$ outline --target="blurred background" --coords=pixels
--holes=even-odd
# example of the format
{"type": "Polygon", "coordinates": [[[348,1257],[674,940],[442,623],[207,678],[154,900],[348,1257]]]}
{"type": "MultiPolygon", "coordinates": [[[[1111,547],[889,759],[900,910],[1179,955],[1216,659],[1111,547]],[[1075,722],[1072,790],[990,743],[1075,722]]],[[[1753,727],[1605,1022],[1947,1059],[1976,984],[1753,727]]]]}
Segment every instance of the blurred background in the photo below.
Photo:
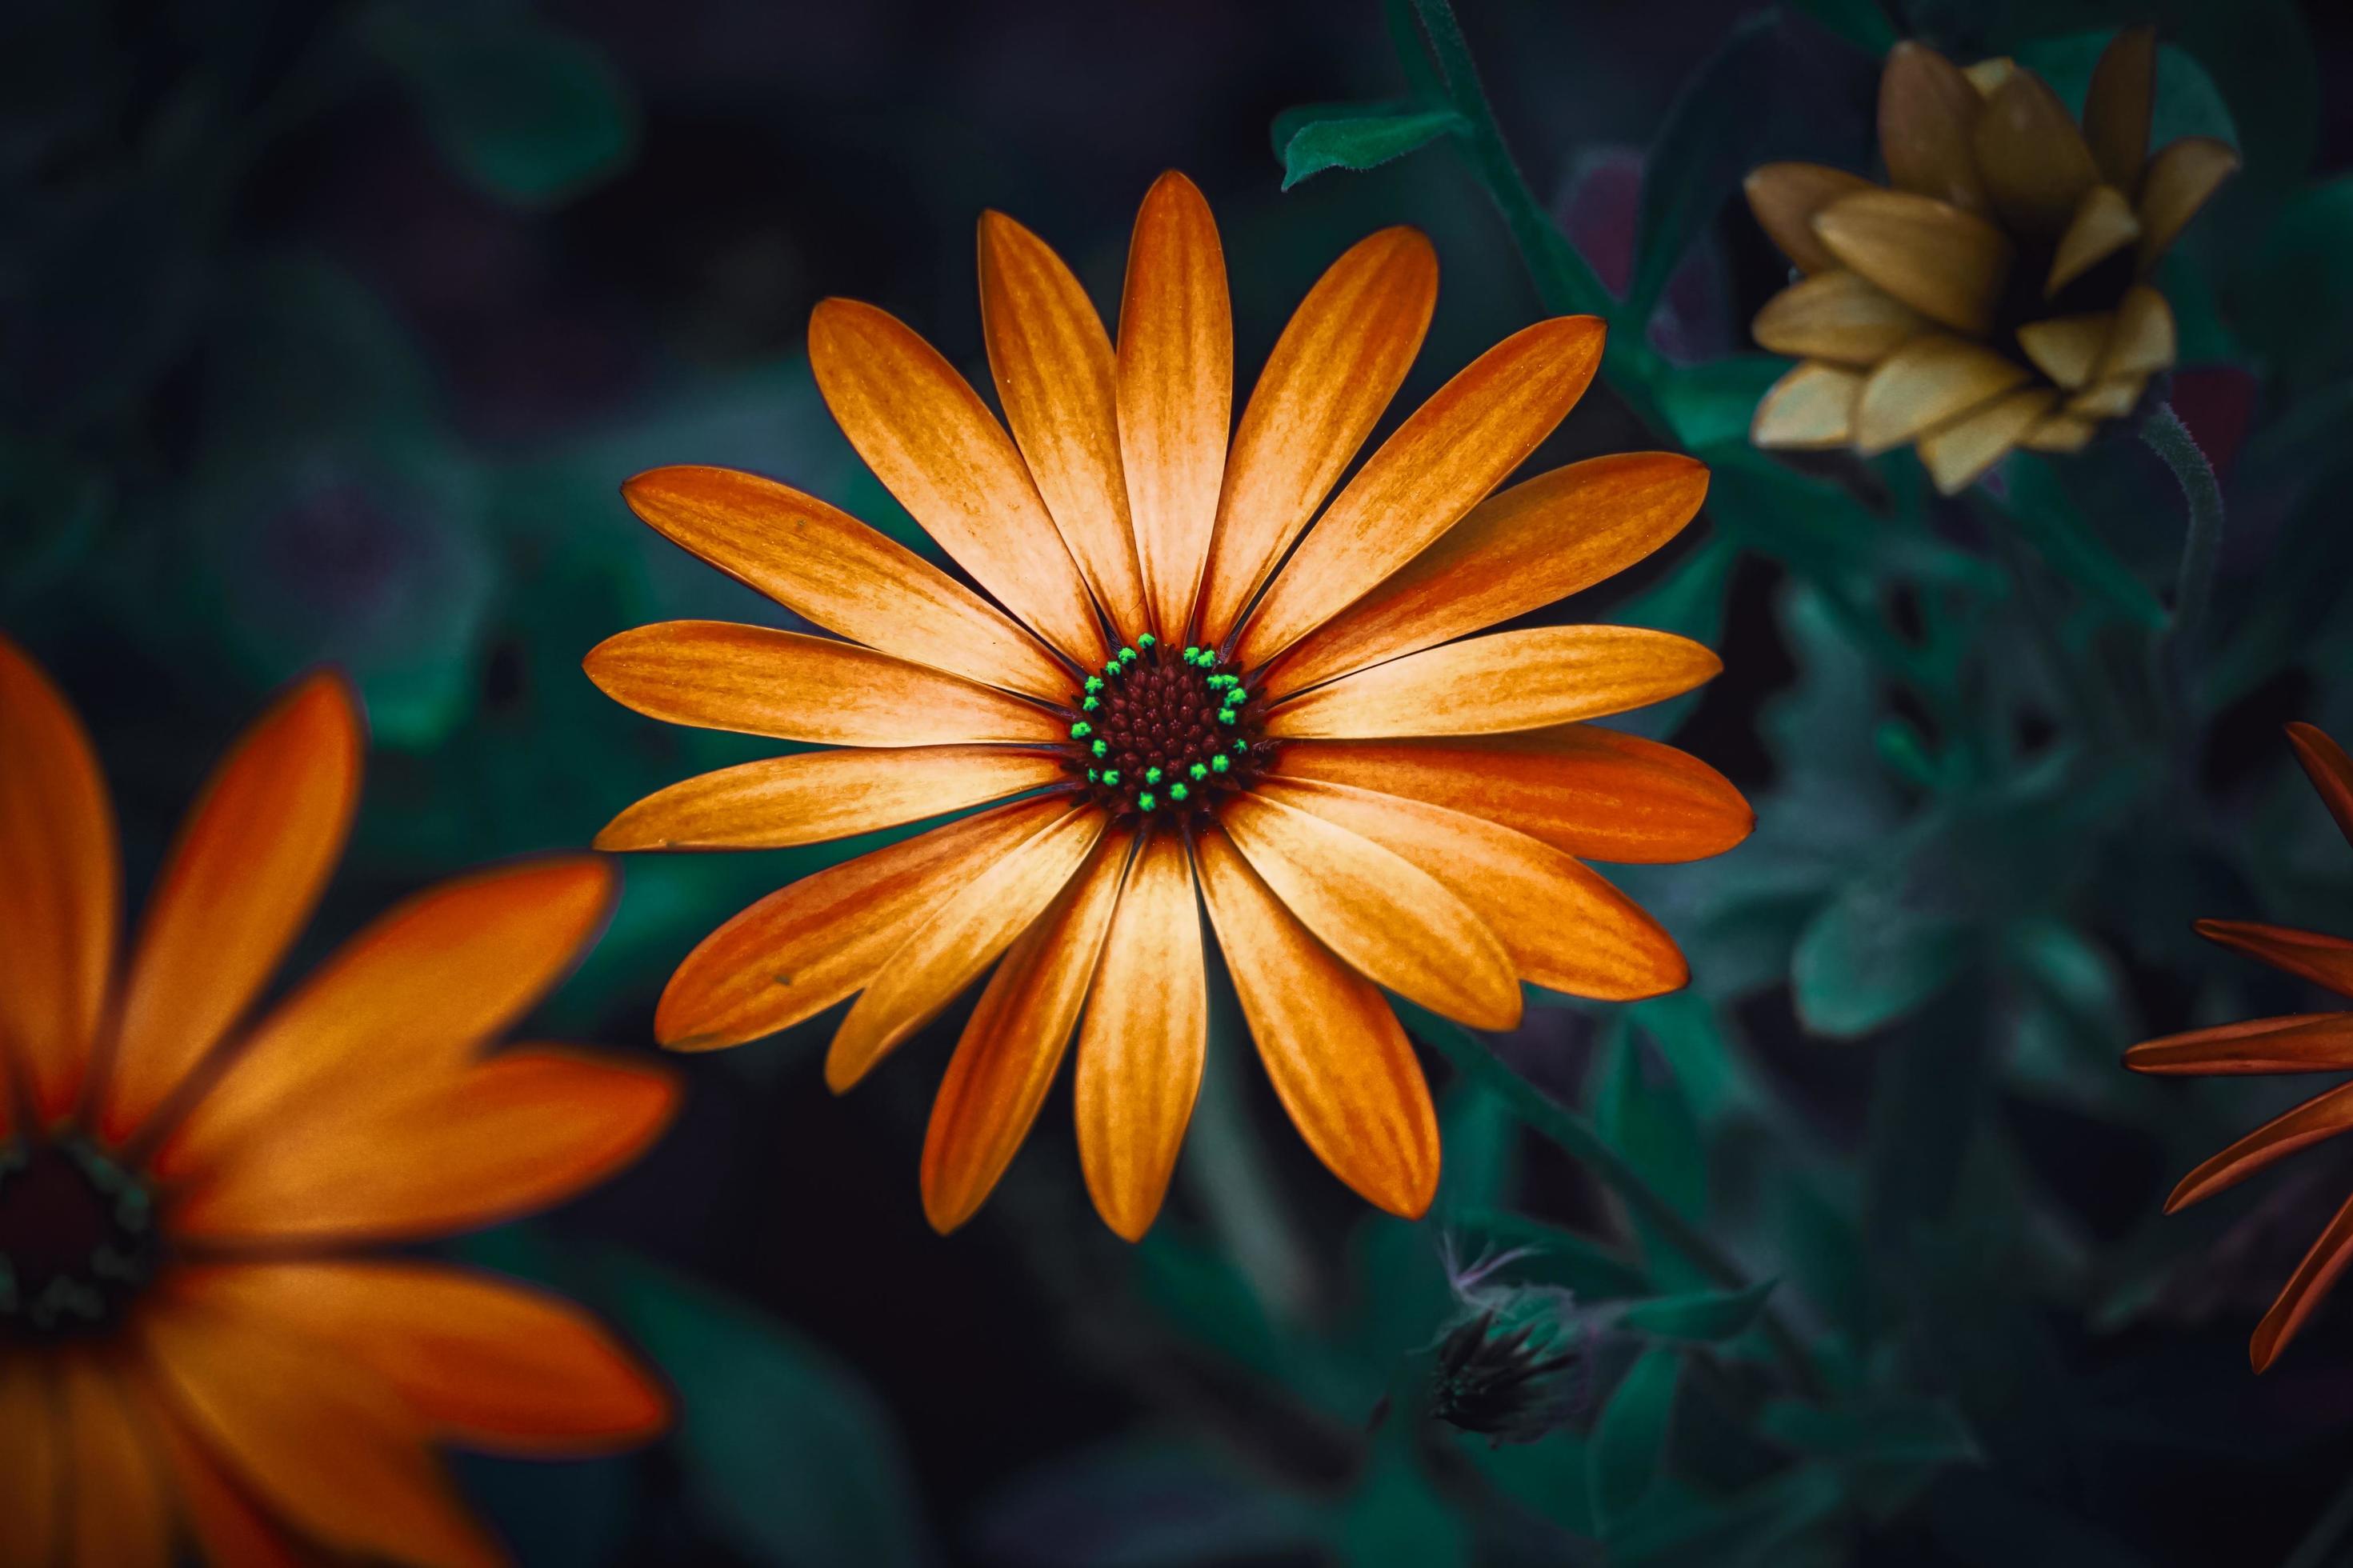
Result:
{"type": "MultiPolygon", "coordinates": [[[[1599,1303],[1695,1289],[1583,1168],[1431,1057],[1448,1130],[1446,1192],[1419,1226],[1375,1216],[1317,1168],[1285,1125],[1228,1003],[1171,1207],[1144,1246],[1118,1243],[1086,1208],[1063,1088],[990,1205],[945,1240],[923,1220],[915,1162],[960,1007],[841,1102],[817,1071],[832,1018],[682,1067],[689,1108],[652,1157],[566,1212],[458,1245],[472,1261],[562,1285],[624,1327],[680,1391],[686,1424],[658,1450],[582,1465],[459,1460],[465,1489],[527,1563],[1050,1564],[1621,1563],[2323,1564],[2353,1558],[2353,1300],[2335,1303],[2266,1378],[2248,1373],[2244,1337],[2353,1180],[2344,1151],[2325,1150],[2177,1220],[2156,1212],[2178,1173],[2278,1105],[2277,1086],[2133,1080],[2115,1058],[2149,1034],[2320,1005],[2278,977],[2192,941],[2191,918],[2273,918],[2353,933],[2353,859],[2295,773],[2278,725],[2308,718],[2353,741],[2353,12],[2327,4],[1974,0],[1462,4],[1463,27],[1532,188],[1606,287],[1654,274],[1651,384],[1597,386],[1532,466],[1662,444],[1728,449],[1709,511],[1672,550],[1564,612],[1689,629],[1728,668],[1701,699],[1645,718],[1759,802],[1759,835],[1724,860],[1625,876],[1688,948],[1695,991],[1636,1009],[1545,1005],[1494,1051],[1571,1106],[1774,1293],[1836,1395],[1809,1421],[1778,1403],[1751,1323],[1609,1330],[1573,1371],[1565,1425],[1504,1447],[1423,1419],[1430,1349],[1460,1318],[1441,1253],[1535,1241],[1507,1277],[1599,1303]],[[1770,155],[1870,166],[1877,50],[1920,35],[1964,59],[2015,51],[2075,93],[2107,31],[2156,16],[2168,42],[2161,118],[2233,140],[2245,167],[2168,273],[2185,342],[2173,400],[2223,475],[2233,517],[2193,734],[2169,773],[2136,740],[2134,697],[2065,690],[2021,619],[2041,614],[2094,670],[2168,586],[2182,506],[2168,473],[2129,436],[1936,503],[1910,457],[1799,468],[1736,455],[1749,406],[1780,365],[1752,353],[1745,323],[1787,273],[1736,196],[1738,174],[1770,155]],[[1889,669],[1854,608],[1924,656],[1889,669]]],[[[656,725],[596,694],[578,662],[605,636],[658,618],[789,619],[634,521],[617,486],[659,463],[724,463],[785,479],[929,550],[830,423],[801,358],[810,306],[838,293],[892,310],[982,384],[974,224],[999,207],[1054,243],[1110,314],[1136,201],[1164,167],[1199,182],[1223,226],[1245,378],[1324,265],[1376,226],[1421,226],[1443,265],[1438,316],[1390,423],[1481,350],[1546,310],[1471,163],[1444,145],[1285,185],[1269,127],[1295,105],[1397,100],[1408,79],[1376,3],[858,5],[16,0],[0,10],[0,624],[46,664],[90,725],[116,790],[136,889],[210,763],[280,682],[332,660],[364,689],[374,738],[356,846],[290,975],[406,890],[481,861],[581,843],[652,788],[775,747],[656,725]]],[[[623,908],[591,960],[525,1032],[649,1051],[654,998],[692,942],[758,895],[878,840],[766,854],[628,861],[623,908]]]]}

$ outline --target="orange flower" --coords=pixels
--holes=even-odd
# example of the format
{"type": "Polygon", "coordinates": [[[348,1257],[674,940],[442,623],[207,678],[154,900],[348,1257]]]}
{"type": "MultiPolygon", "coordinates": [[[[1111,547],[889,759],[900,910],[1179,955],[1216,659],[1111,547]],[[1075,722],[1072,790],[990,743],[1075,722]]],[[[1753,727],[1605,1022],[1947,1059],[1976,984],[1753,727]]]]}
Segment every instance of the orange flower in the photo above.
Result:
{"type": "MultiPolygon", "coordinates": [[[[2353,1068],[2353,1012],[2338,1011],[2261,1019],[2183,1033],[2136,1045],[2126,1053],[2126,1066],[2147,1074],[2207,1076],[2308,1073],[2353,1068]]],[[[2353,1081],[2322,1092],[2220,1152],[2184,1177],[2165,1203],[2168,1214],[2224,1190],[2289,1154],[2353,1126],[2353,1081]]],[[[2353,941],[2257,922],[2202,921],[2195,928],[2201,936],[2341,994],[2353,997],[2353,941]]],[[[2257,1373],[2266,1370],[2327,1294],[2353,1255],[2353,1200],[2348,1201],[2306,1255],[2252,1337],[2251,1360],[2257,1373]]],[[[2341,830],[2353,842],[2353,759],[2316,726],[2295,722],[2287,733],[2302,764],[2341,830]]]]}
{"type": "Polygon", "coordinates": [[[1455,641],[1599,581],[1658,548],[1696,512],[1704,468],[1663,453],[1599,458],[1557,469],[1482,500],[1557,425],[1595,374],[1603,330],[1591,317],[1539,321],[1490,351],[1423,405],[1324,507],[1410,364],[1432,311],[1437,268],[1426,239],[1400,227],[1364,239],[1324,274],[1282,333],[1229,441],[1233,343],[1219,237],[1198,189],[1173,173],[1154,185],[1136,221],[1115,348],[1071,271],[1037,237],[996,213],[980,224],[981,317],[1010,437],[969,385],[913,331],[872,306],[829,300],[814,313],[808,351],[820,392],[867,464],[994,603],[837,510],[768,479],[710,468],[659,468],[624,487],[646,522],[845,641],[727,624],[670,623],[616,636],[588,656],[588,674],[617,700],[666,721],[833,746],[690,778],[625,810],[596,841],[609,849],[750,848],[815,843],[1019,797],[801,880],[743,911],[687,957],[661,998],[656,1031],[674,1049],[715,1049],[776,1032],[855,994],[826,1063],[839,1092],[996,965],[938,1093],[921,1171],[926,1214],[944,1231],[976,1211],[1025,1136],[1074,1031],[1080,1154],[1097,1209],[1122,1237],[1141,1237],[1159,1209],[1200,1079],[1207,1031],[1202,899],[1271,1079],[1309,1145],[1345,1183],[1392,1213],[1422,1213],[1437,1180],[1439,1141],[1425,1081],[1381,986],[1478,1027],[1516,1023],[1523,980],[1595,998],[1647,997],[1686,981],[1672,940],[1578,858],[1673,862],[1719,853],[1748,833],[1753,814],[1722,776],[1681,752],[1582,722],[1686,692],[1720,668],[1708,649],[1659,631],[1556,626],[1455,641]]]}
{"type": "Polygon", "coordinates": [[[528,1211],[574,1193],[637,1155],[670,1118],[675,1094],[668,1075],[547,1045],[478,1054],[557,979],[606,919],[614,880],[605,863],[581,856],[518,865],[430,889],[377,921],[254,1024],[244,1019],[322,889],[348,828],[360,781],[362,721],[343,683],[314,676],[280,700],[220,766],[163,867],[128,964],[117,975],[118,855],[110,802],[84,732],[56,690],[14,645],[0,637],[0,1560],[163,1567],[184,1535],[216,1563],[294,1563],[313,1547],[405,1563],[495,1563],[502,1555],[459,1506],[433,1458],[434,1441],[522,1455],[598,1451],[643,1440],[666,1424],[666,1399],[601,1329],[565,1301],[418,1259],[356,1256],[364,1245],[414,1241],[528,1211]]]}
{"type": "Polygon", "coordinates": [[[1751,437],[1760,447],[1852,447],[1866,458],[1912,442],[1941,492],[1957,493],[2013,447],[2068,453],[2086,446],[2102,423],[2133,413],[2152,377],[2176,362],[2175,317],[2151,275],[2177,237],[2238,163],[2226,143],[2190,136],[2149,153],[2157,51],[2153,28],[2119,32],[2096,65],[2081,127],[2036,73],[2000,58],[1961,69],[1927,47],[1905,41],[1889,53],[1877,113],[1887,187],[1820,164],[1767,163],[1748,176],[1747,195],[1760,225],[1805,276],[1766,304],[1753,325],[1760,346],[1803,359],[1758,405],[1751,437]]]}

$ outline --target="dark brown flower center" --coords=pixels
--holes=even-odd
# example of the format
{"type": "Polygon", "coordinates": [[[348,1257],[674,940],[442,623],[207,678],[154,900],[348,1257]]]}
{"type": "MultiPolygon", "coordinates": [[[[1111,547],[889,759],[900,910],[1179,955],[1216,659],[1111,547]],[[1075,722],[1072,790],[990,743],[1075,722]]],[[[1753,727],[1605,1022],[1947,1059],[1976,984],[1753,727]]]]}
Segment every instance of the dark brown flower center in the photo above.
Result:
{"type": "Polygon", "coordinates": [[[1154,819],[1215,811],[1215,804],[1258,775],[1263,758],[1257,732],[1259,700],[1212,650],[1196,647],[1171,651],[1148,634],[1117,653],[1099,674],[1089,677],[1075,702],[1081,716],[1071,726],[1069,752],[1073,773],[1082,774],[1095,798],[1116,812],[1154,819]]]}
{"type": "Polygon", "coordinates": [[[72,1137],[55,1142],[0,1142],[0,1342],[14,1335],[49,1337],[101,1331],[112,1327],[154,1274],[161,1252],[152,1195],[146,1184],[83,1138],[72,1137]]]}

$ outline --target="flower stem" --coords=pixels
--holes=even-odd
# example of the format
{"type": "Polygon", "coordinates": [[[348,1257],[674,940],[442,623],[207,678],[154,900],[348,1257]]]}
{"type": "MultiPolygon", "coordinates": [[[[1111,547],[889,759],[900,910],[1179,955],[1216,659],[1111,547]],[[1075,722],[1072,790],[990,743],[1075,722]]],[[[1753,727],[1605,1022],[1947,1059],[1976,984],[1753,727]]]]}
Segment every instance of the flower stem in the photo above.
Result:
{"type": "Polygon", "coordinates": [[[2167,678],[2186,715],[2188,679],[2211,605],[2225,516],[2221,491],[2209,459],[2169,404],[2160,404],[2147,417],[2139,430],[2144,442],[2170,468],[2183,492],[2189,513],[2177,583],[2172,619],[2163,643],[2167,678]]]}

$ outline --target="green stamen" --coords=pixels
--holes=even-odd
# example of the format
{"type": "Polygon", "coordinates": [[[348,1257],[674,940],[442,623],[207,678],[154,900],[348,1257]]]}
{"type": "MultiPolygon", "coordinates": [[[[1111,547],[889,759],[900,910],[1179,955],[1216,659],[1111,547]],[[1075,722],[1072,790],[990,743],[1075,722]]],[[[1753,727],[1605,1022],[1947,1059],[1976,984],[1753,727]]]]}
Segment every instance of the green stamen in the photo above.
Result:
{"type": "Polygon", "coordinates": [[[1122,775],[1118,770],[1107,770],[1103,774],[1102,783],[1106,785],[1115,787],[1119,784],[1122,775]]]}
{"type": "Polygon", "coordinates": [[[1184,802],[1188,797],[1188,786],[1182,783],[1178,783],[1172,786],[1169,793],[1173,801],[1184,802]]]}
{"type": "Polygon", "coordinates": [[[1198,646],[1188,646],[1183,651],[1182,658],[1187,664],[1191,665],[1198,662],[1202,651],[1198,646]]]}
{"type": "Polygon", "coordinates": [[[1217,717],[1220,723],[1230,726],[1238,722],[1239,715],[1238,711],[1230,708],[1221,709],[1217,717]]]}
{"type": "Polygon", "coordinates": [[[1163,779],[1163,772],[1157,765],[1145,769],[1145,779],[1147,784],[1157,784],[1163,779]]]}
{"type": "Polygon", "coordinates": [[[1099,710],[1102,706],[1101,699],[1091,696],[1083,700],[1082,706],[1083,711],[1092,712],[1099,710]]]}
{"type": "Polygon", "coordinates": [[[1248,742],[1237,740],[1232,745],[1231,749],[1233,752],[1239,755],[1247,755],[1250,748],[1248,742]]]}
{"type": "Polygon", "coordinates": [[[1146,633],[1138,637],[1135,646],[1140,648],[1148,650],[1155,645],[1156,639],[1153,634],[1146,633]]]}
{"type": "Polygon", "coordinates": [[[1104,689],[1105,682],[1101,677],[1090,676],[1085,679],[1084,689],[1089,694],[1098,693],[1104,689]]]}
{"type": "Polygon", "coordinates": [[[1099,760],[1108,755],[1109,748],[1105,741],[1098,739],[1092,742],[1089,749],[1090,754],[1099,760]]]}
{"type": "Polygon", "coordinates": [[[1191,778],[1197,782],[1206,779],[1208,773],[1208,768],[1202,764],[1198,763],[1191,765],[1188,770],[1191,778]]]}
{"type": "Polygon", "coordinates": [[[1223,774],[1229,772],[1230,765],[1228,758],[1223,753],[1211,758],[1210,768],[1217,773],[1223,774]]]}
{"type": "Polygon", "coordinates": [[[1101,783],[1101,775],[1098,770],[1089,769],[1086,773],[1087,781],[1092,784],[1101,783]]]}
{"type": "Polygon", "coordinates": [[[1080,740],[1087,739],[1092,732],[1092,725],[1083,721],[1073,722],[1070,729],[1071,739],[1080,740]]]}
{"type": "Polygon", "coordinates": [[[1158,803],[1155,795],[1146,792],[1138,795],[1137,804],[1142,811],[1148,813],[1155,811],[1158,803]]]}

